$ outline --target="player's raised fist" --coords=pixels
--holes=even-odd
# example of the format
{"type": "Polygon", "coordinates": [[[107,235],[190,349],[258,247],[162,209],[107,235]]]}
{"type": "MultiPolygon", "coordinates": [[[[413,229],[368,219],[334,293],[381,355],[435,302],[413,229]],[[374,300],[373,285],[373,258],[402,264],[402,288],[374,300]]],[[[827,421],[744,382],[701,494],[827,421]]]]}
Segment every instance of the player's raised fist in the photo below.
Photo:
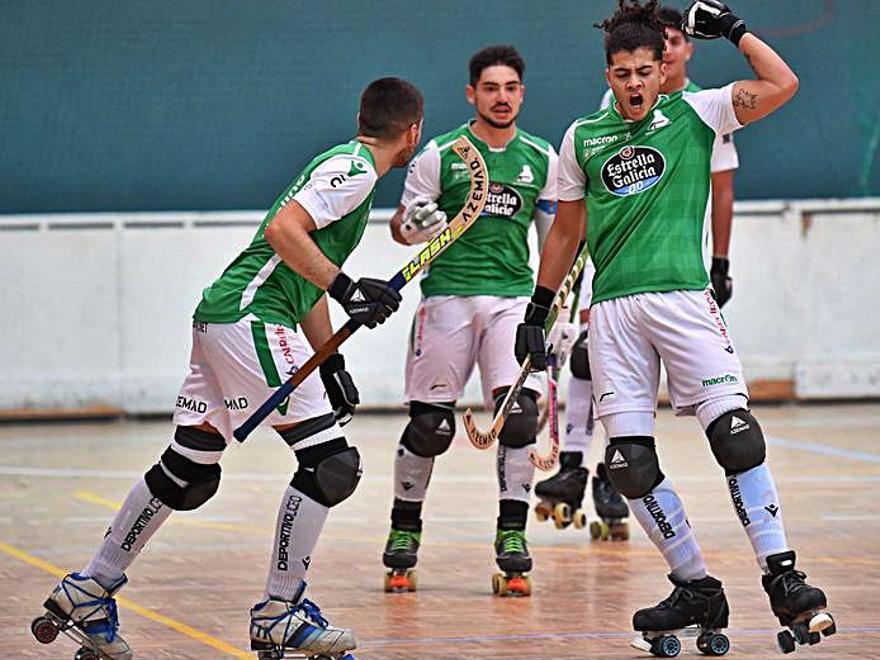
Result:
{"type": "Polygon", "coordinates": [[[438,208],[436,202],[425,197],[418,197],[410,202],[405,209],[403,219],[400,226],[400,234],[408,244],[412,245],[429,241],[447,226],[447,214],[438,208]]]}
{"type": "Polygon", "coordinates": [[[702,39],[715,39],[723,36],[729,39],[737,46],[746,29],[745,22],[733,14],[726,4],[717,0],[694,0],[684,13],[682,27],[685,33],[695,38],[702,39]]]}
{"type": "Polygon", "coordinates": [[[340,304],[349,317],[371,329],[384,322],[399,306],[401,295],[384,280],[369,278],[361,278],[355,283],[344,273],[340,271],[328,290],[328,294],[340,304]]]}

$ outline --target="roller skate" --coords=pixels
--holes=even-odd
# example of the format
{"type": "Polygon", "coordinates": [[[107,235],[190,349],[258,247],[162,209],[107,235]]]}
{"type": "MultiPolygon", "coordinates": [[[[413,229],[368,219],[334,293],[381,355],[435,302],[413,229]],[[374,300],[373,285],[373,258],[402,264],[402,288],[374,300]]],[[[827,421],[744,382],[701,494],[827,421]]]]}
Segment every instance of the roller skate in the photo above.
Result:
{"type": "Polygon", "coordinates": [[[625,519],[629,514],[629,508],[608,477],[606,468],[603,463],[597,463],[596,474],[592,483],[592,490],[594,505],[600,521],[593,521],[590,525],[590,533],[593,540],[602,540],[625,541],[629,539],[629,531],[628,524],[625,519]]]}
{"type": "Polygon", "coordinates": [[[531,579],[526,574],[532,569],[532,561],[529,555],[524,530],[498,528],[495,541],[496,563],[502,572],[493,574],[492,581],[493,594],[500,596],[531,596],[531,579]]]}
{"type": "Polygon", "coordinates": [[[826,597],[823,591],[806,583],[804,573],[795,570],[796,555],[794,550],[767,556],[769,574],[762,576],[762,584],[770,599],[772,611],[787,630],[780,631],[777,635],[777,643],[781,651],[786,654],[795,651],[795,643],[814,645],[820,641],[822,635],[827,636],[836,633],[836,625],[831,615],[825,611],[827,606],[826,597]]]}
{"type": "Polygon", "coordinates": [[[119,626],[116,603],[113,596],[127,581],[124,576],[107,591],[93,579],[77,573],[71,573],[64,577],[44,603],[46,613],[34,619],[31,624],[31,632],[39,643],[51,644],[60,632],[74,640],[80,647],[74,655],[75,660],[129,660],[133,657],[131,648],[117,632],[119,626]]]}
{"type": "Polygon", "coordinates": [[[304,658],[310,660],[354,660],[354,656],[347,652],[356,648],[356,640],[351,630],[331,626],[321,614],[320,608],[314,603],[301,597],[306,586],[304,582],[292,602],[272,598],[259,602],[251,609],[250,636],[252,650],[257,651],[258,660],[281,660],[285,658],[304,658]]]}
{"type": "Polygon", "coordinates": [[[697,650],[706,655],[719,656],[726,654],[730,647],[729,639],[721,631],[727,627],[729,610],[721,582],[710,576],[688,582],[681,582],[670,575],[669,579],[675,587],[670,595],[656,606],[636,611],[633,618],[634,629],[642,634],[631,642],[631,646],[659,657],[676,657],[681,651],[680,637],[696,637],[697,650]]]}
{"type": "Polygon", "coordinates": [[[412,568],[416,565],[421,533],[413,531],[396,529],[392,528],[389,535],[383,555],[383,563],[389,570],[384,575],[384,592],[414,592],[417,588],[417,572],[412,568]]]}
{"type": "Polygon", "coordinates": [[[563,529],[572,524],[577,530],[586,527],[587,517],[582,505],[589,473],[587,469],[582,467],[582,452],[563,452],[559,455],[560,468],[558,473],[552,477],[537,483],[535,487],[535,494],[541,499],[535,507],[535,515],[541,523],[552,517],[556,528],[563,529]]]}

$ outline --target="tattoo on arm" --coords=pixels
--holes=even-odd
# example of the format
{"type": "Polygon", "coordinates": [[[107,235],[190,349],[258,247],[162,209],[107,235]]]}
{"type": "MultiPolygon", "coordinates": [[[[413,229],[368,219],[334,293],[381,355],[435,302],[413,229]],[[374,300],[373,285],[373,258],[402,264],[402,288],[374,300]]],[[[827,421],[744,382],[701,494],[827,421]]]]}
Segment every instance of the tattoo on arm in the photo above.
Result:
{"type": "Polygon", "coordinates": [[[739,89],[734,95],[732,102],[734,107],[737,107],[754,110],[757,106],[757,101],[758,95],[755,93],[750,93],[744,89],[739,89]]]}

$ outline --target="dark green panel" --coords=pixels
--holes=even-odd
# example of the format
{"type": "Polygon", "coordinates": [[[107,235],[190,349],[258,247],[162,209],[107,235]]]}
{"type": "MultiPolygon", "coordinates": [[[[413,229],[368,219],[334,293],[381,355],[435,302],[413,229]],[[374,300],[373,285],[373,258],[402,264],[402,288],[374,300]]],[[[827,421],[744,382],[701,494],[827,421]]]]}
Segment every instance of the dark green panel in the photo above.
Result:
{"type": "MultiPolygon", "coordinates": [[[[267,208],[277,194],[315,152],[352,135],[359,91],[368,80],[384,75],[406,76],[422,88],[427,102],[426,136],[449,129],[470,116],[463,92],[468,55],[489,42],[512,42],[520,48],[527,60],[527,98],[520,125],[557,143],[571,118],[596,104],[604,89],[601,34],[590,26],[613,8],[612,0],[475,2],[304,2],[204,0],[173,2],[131,2],[0,0],[0,212],[267,208]]],[[[836,197],[880,194],[880,76],[877,72],[880,3],[872,0],[744,0],[734,4],[741,14],[789,58],[801,79],[800,95],[777,115],[738,134],[742,162],[737,189],[740,198],[836,197]]],[[[690,73],[697,82],[709,87],[750,73],[740,55],[726,42],[701,42],[690,73]]],[[[381,182],[376,206],[395,206],[403,176],[397,172],[381,182]]]]}

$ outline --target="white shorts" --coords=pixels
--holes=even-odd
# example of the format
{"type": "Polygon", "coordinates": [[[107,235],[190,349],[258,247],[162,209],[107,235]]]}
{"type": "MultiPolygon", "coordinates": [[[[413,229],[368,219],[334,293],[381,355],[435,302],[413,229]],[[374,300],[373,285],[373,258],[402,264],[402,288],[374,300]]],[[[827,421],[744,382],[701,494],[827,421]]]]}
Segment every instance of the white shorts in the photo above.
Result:
{"type": "MultiPolygon", "coordinates": [[[[406,400],[433,403],[457,401],[461,396],[475,364],[479,364],[484,401],[491,410],[494,404],[492,393],[494,389],[512,385],[521,371],[513,352],[517,325],[522,321],[528,300],[524,297],[472,296],[433,296],[422,300],[416,312],[411,332],[406,365],[406,400]]],[[[542,390],[542,382],[538,374],[530,374],[524,385],[539,394],[542,390]]]]}
{"type": "MultiPolygon", "coordinates": [[[[216,428],[229,443],[233,430],[243,422],[301,365],[312,355],[312,350],[296,331],[286,327],[245,318],[235,323],[221,324],[194,322],[190,371],[183,383],[177,398],[173,420],[176,425],[196,425],[207,422],[216,428]]],[[[269,415],[262,424],[273,426],[289,424],[332,413],[323,385],[317,371],[308,376],[296,389],[289,399],[269,415]]]]}
{"type": "Polygon", "coordinates": [[[730,395],[748,396],[741,365],[717,305],[708,290],[702,291],[683,291],[638,294],[601,302],[591,307],[589,355],[598,418],[621,412],[655,412],[661,360],[665,366],[670,400],[677,415],[693,414],[696,404],[730,395]]]}

